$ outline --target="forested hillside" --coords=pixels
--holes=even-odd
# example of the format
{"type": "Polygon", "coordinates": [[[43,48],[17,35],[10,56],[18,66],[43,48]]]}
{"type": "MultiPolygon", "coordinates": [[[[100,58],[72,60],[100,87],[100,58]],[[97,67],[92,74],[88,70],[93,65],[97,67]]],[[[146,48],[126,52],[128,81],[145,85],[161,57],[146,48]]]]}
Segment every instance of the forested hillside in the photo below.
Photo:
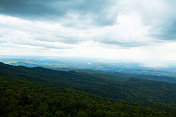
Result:
{"type": "Polygon", "coordinates": [[[42,116],[51,117],[55,116],[64,117],[115,117],[119,116],[122,117],[146,117],[152,116],[157,117],[176,117],[175,109],[176,111],[176,85],[172,84],[166,83],[134,78],[126,79],[125,76],[112,77],[112,75],[102,73],[96,73],[73,71],[59,71],[38,67],[33,68],[29,68],[21,66],[13,66],[1,63],[0,64],[0,106],[0,113],[3,117],[10,116],[8,117],[15,116],[17,117],[22,116],[35,117],[42,116]]]}
{"type": "Polygon", "coordinates": [[[119,99],[131,101],[141,101],[158,102],[171,103],[175,103],[176,101],[176,85],[162,82],[150,81],[151,80],[139,79],[133,78],[127,79],[122,75],[121,75],[114,77],[107,74],[108,75],[97,73],[82,72],[68,71],[58,71],[39,67],[29,68],[21,66],[18,66],[18,67],[5,64],[1,63],[0,66],[0,76],[6,76],[20,78],[24,78],[36,81],[42,83],[50,84],[51,85],[60,86],[66,88],[70,88],[82,91],[100,96],[116,99],[119,99]]]}
{"type": "Polygon", "coordinates": [[[170,108],[166,106],[162,106],[162,109],[154,106],[147,106],[149,105],[144,103],[126,102],[113,100],[99,97],[85,93],[68,89],[58,87],[35,82],[24,79],[0,77],[0,114],[1,117],[25,117],[23,116],[32,117],[37,117],[41,116],[48,117],[147,117],[151,116],[158,117],[174,117],[176,114],[173,108],[170,108]]]}

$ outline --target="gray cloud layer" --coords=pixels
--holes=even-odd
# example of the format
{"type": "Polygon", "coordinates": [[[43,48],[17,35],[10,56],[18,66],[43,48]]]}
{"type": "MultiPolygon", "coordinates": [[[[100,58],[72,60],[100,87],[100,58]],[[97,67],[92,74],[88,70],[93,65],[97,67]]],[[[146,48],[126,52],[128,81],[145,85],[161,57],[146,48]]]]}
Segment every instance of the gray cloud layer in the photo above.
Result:
{"type": "Polygon", "coordinates": [[[117,20],[113,19],[116,18],[116,11],[112,11],[112,7],[115,2],[114,0],[103,0],[105,1],[99,0],[0,0],[0,13],[6,14],[7,15],[18,16],[24,18],[37,19],[48,19],[46,20],[52,19],[61,18],[65,16],[70,13],[71,14],[81,15],[83,17],[87,16],[91,17],[94,22],[94,25],[111,25],[117,20]]]}
{"type": "Polygon", "coordinates": [[[176,0],[0,0],[0,54],[29,55],[54,55],[70,56],[105,57],[136,60],[147,64],[150,66],[160,66],[168,61],[176,61],[176,17],[175,13],[176,9],[176,0]]]}
{"type": "MultiPolygon", "coordinates": [[[[0,23],[1,29],[5,31],[5,29],[13,31],[18,29],[19,34],[31,35],[28,38],[32,40],[37,40],[43,42],[58,42],[75,45],[83,42],[90,41],[98,42],[99,43],[119,45],[125,47],[133,47],[138,46],[149,45],[155,42],[164,40],[168,41],[172,40],[176,40],[176,22],[175,9],[176,2],[173,0],[164,1],[166,0],[142,0],[118,0],[120,1],[112,0],[0,0],[0,14],[2,14],[19,17],[20,18],[14,20],[19,21],[19,24],[14,23],[9,24],[10,21],[4,25],[0,23]],[[25,18],[30,22],[29,24],[19,19],[25,18]],[[41,25],[37,22],[45,22],[41,25]],[[48,24],[48,27],[41,27],[48,24]],[[53,26],[58,24],[60,26],[53,26]]],[[[5,34],[3,32],[0,37],[5,34]]]]}
{"type": "Polygon", "coordinates": [[[171,22],[167,21],[169,22],[163,26],[157,28],[161,29],[160,30],[159,34],[152,35],[155,37],[162,40],[171,40],[171,41],[175,40],[176,42],[176,18],[175,21],[171,22]]]}

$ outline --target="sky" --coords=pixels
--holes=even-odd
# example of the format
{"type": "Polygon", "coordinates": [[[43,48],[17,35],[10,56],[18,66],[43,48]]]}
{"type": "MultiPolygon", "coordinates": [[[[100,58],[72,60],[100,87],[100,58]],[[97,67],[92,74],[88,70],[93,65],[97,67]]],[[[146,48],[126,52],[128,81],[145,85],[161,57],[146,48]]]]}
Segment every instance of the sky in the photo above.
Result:
{"type": "Polygon", "coordinates": [[[175,13],[176,9],[176,0],[0,0],[0,55],[26,55],[49,56],[79,57],[106,58],[110,58],[118,60],[123,60],[139,62],[145,66],[152,67],[167,67],[176,63],[176,17],[175,13]]]}

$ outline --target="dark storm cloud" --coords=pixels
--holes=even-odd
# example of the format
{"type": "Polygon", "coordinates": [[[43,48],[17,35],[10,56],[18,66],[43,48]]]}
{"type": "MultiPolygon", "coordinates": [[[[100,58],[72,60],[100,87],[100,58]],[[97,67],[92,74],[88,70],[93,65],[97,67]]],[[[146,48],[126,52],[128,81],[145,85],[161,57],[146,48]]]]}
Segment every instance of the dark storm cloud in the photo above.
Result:
{"type": "Polygon", "coordinates": [[[0,12],[4,14],[16,16],[21,16],[25,17],[25,16],[29,17],[31,16],[33,17],[42,16],[47,14],[53,11],[52,10],[51,8],[47,8],[44,6],[40,4],[36,4],[31,2],[32,1],[26,0],[0,0],[0,12]]]}
{"type": "Polygon", "coordinates": [[[106,16],[113,12],[111,8],[111,7],[114,3],[114,0],[68,0],[0,0],[0,13],[3,14],[25,18],[38,20],[39,19],[47,19],[47,20],[55,18],[55,19],[58,18],[58,19],[65,16],[68,13],[75,13],[82,16],[87,15],[85,16],[89,15],[89,17],[93,19],[93,21],[99,25],[112,25],[116,20],[116,14],[110,15],[112,16],[106,16]],[[108,11],[111,10],[110,12],[108,11]]]}
{"type": "Polygon", "coordinates": [[[161,29],[160,33],[156,35],[153,35],[159,39],[164,40],[172,40],[170,41],[175,40],[176,42],[176,20],[172,22],[167,21],[169,22],[163,26],[160,27],[161,29]]]}

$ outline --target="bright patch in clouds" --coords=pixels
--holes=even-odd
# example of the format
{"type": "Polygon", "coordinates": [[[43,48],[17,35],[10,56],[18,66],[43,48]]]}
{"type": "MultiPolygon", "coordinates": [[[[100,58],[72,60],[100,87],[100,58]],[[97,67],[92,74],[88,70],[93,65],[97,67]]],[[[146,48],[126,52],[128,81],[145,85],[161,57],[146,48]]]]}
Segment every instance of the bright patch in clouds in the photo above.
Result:
{"type": "MultiPolygon", "coordinates": [[[[68,56],[91,57],[97,57],[118,59],[124,59],[141,63],[146,66],[152,67],[169,66],[171,62],[176,62],[176,18],[174,13],[176,9],[176,2],[173,0],[168,1],[162,0],[142,0],[144,1],[136,0],[121,0],[117,2],[116,0],[110,0],[98,1],[100,0],[89,1],[85,0],[77,1],[70,0],[63,2],[59,0],[54,0],[54,2],[49,1],[43,2],[39,0],[37,2],[32,0],[34,5],[40,5],[41,9],[45,10],[45,12],[41,10],[34,12],[30,5],[30,1],[25,0],[22,4],[22,2],[16,3],[16,10],[11,9],[5,2],[0,2],[2,5],[0,8],[0,55],[31,55],[54,56],[68,56]],[[20,5],[24,7],[19,7],[20,5]]],[[[13,4],[15,8],[15,2],[13,4]]]]}

